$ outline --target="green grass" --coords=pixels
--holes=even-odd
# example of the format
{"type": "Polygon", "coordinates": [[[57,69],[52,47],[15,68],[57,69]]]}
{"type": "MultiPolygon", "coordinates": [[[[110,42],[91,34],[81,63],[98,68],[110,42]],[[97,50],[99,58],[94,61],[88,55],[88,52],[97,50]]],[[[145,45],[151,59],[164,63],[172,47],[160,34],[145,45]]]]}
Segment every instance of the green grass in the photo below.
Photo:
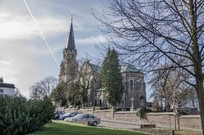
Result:
{"type": "Polygon", "coordinates": [[[124,130],[114,129],[108,129],[96,127],[86,126],[86,125],[70,123],[66,122],[53,121],[52,123],[46,124],[44,128],[40,130],[30,134],[28,135],[145,135],[147,134],[141,133],[128,131],[124,130]]]}

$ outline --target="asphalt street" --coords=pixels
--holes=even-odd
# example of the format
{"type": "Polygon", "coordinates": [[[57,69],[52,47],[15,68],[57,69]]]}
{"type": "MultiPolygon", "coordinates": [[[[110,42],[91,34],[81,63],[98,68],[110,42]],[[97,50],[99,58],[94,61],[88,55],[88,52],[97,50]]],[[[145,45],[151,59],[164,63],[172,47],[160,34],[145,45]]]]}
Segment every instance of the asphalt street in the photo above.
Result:
{"type": "Polygon", "coordinates": [[[108,120],[102,120],[100,124],[97,126],[100,127],[111,128],[126,129],[135,129],[135,128],[139,129],[140,127],[140,125],[136,123],[134,124],[135,123],[120,122],[108,120]]]}

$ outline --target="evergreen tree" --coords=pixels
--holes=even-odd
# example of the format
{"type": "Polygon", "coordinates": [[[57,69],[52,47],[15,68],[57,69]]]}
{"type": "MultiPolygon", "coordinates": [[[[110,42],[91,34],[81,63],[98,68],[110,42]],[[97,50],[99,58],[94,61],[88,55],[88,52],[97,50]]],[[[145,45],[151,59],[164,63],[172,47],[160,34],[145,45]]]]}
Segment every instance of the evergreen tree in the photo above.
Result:
{"type": "Polygon", "coordinates": [[[102,67],[102,73],[101,77],[102,87],[108,93],[108,97],[107,98],[110,105],[116,106],[118,102],[119,104],[121,101],[122,96],[123,92],[122,77],[120,70],[120,68],[118,56],[117,52],[114,49],[112,50],[111,51],[109,47],[107,54],[107,55],[103,62],[102,67]]]}

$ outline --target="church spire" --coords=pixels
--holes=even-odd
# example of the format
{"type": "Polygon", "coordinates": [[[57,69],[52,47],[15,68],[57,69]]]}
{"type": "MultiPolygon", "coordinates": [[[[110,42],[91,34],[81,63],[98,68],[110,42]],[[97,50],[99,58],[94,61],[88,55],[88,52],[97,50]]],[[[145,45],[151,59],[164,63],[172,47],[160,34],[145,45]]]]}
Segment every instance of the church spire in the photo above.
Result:
{"type": "Polygon", "coordinates": [[[73,15],[71,15],[71,23],[69,35],[68,40],[66,46],[67,49],[74,50],[75,48],[75,42],[74,37],[73,26],[72,22],[73,24],[73,15]]]}

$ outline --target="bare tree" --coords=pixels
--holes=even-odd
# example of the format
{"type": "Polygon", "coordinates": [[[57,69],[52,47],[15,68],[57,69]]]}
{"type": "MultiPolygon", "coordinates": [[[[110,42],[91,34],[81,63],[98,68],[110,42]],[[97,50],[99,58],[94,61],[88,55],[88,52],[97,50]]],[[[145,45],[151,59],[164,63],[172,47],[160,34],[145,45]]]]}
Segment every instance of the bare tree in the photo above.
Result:
{"type": "Polygon", "coordinates": [[[14,91],[14,96],[17,97],[24,97],[21,93],[19,89],[20,88],[15,88],[14,91]]]}
{"type": "MultiPolygon", "coordinates": [[[[152,87],[154,91],[152,95],[153,96],[157,95],[158,97],[163,98],[159,100],[165,99],[165,106],[166,110],[170,109],[168,107],[169,103],[174,110],[177,114],[177,109],[184,105],[194,98],[195,100],[195,97],[191,95],[193,95],[195,91],[194,87],[185,83],[189,79],[188,76],[190,74],[186,74],[182,73],[182,70],[178,69],[169,69],[165,70],[159,71],[154,71],[153,74],[154,74],[151,81],[152,87]]],[[[163,68],[168,67],[170,66],[165,65],[167,66],[163,66],[163,68]]],[[[162,105],[162,102],[161,103],[162,105]]]]}
{"type": "Polygon", "coordinates": [[[30,97],[34,99],[42,99],[44,97],[49,97],[54,88],[56,88],[57,83],[57,79],[56,78],[52,76],[47,76],[49,77],[45,77],[42,81],[41,79],[40,81],[35,83],[30,87],[31,93],[30,97]]]}
{"type": "Polygon", "coordinates": [[[109,12],[102,18],[98,18],[106,27],[112,38],[114,44],[120,49],[122,53],[128,56],[139,66],[143,69],[147,69],[149,71],[159,69],[158,65],[171,62],[175,65],[167,68],[179,68],[190,75],[192,79],[185,83],[187,83],[195,88],[199,102],[201,118],[202,128],[204,131],[204,93],[202,71],[204,64],[204,1],[202,0],[110,0],[110,8],[105,11],[109,12]],[[186,61],[185,63],[181,63],[182,60],[186,61]]]}

